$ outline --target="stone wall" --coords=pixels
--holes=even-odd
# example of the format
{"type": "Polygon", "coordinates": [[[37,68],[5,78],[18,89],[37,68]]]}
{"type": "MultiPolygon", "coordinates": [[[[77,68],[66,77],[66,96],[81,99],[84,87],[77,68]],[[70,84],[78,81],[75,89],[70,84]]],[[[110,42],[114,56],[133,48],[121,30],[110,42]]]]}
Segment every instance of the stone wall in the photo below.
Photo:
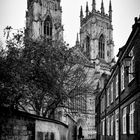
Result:
{"type": "Polygon", "coordinates": [[[49,140],[68,140],[68,126],[64,124],[61,122],[44,118],[29,114],[24,112],[18,111],[13,110],[5,108],[0,108],[0,140],[49,140]]]}
{"type": "Polygon", "coordinates": [[[4,108],[0,108],[0,139],[3,140],[34,140],[35,132],[35,123],[34,118],[31,117],[25,113],[16,111],[11,109],[4,108]]]}
{"type": "Polygon", "coordinates": [[[35,129],[36,127],[36,133],[35,131],[36,135],[36,139],[34,140],[67,140],[68,130],[66,126],[61,124],[59,124],[55,122],[51,122],[44,120],[36,120],[36,125],[35,129]]]}

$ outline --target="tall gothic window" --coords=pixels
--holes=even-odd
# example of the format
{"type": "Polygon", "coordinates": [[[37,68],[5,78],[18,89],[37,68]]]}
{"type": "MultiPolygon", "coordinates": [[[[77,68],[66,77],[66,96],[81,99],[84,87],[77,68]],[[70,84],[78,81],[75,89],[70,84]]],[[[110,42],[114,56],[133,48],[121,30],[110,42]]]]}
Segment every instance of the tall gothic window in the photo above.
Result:
{"type": "Polygon", "coordinates": [[[100,58],[104,59],[105,57],[105,40],[103,35],[101,35],[99,39],[99,58],[100,58]]]}
{"type": "Polygon", "coordinates": [[[90,57],[90,37],[88,35],[86,38],[86,55],[89,59],[90,57]]]}
{"type": "Polygon", "coordinates": [[[44,22],[44,35],[48,37],[52,37],[52,22],[50,16],[47,16],[46,20],[44,22]]]}

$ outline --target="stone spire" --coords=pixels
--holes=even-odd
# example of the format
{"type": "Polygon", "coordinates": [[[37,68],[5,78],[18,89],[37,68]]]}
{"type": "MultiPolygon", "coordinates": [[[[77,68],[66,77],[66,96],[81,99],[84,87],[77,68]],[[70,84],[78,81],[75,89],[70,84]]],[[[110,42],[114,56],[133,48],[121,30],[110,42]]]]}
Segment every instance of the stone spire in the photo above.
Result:
{"type": "Polygon", "coordinates": [[[81,5],[80,15],[80,19],[83,19],[83,9],[81,5]]]}
{"type": "Polygon", "coordinates": [[[77,34],[76,45],[77,47],[80,43],[79,41],[78,32],[77,34]]]}
{"type": "Polygon", "coordinates": [[[112,22],[112,7],[111,0],[110,0],[109,9],[109,17],[112,22]]]}
{"type": "Polygon", "coordinates": [[[61,0],[57,0],[58,4],[58,9],[62,10],[62,7],[60,6],[61,0]]]}
{"type": "Polygon", "coordinates": [[[101,13],[104,14],[104,5],[103,0],[102,0],[101,5],[101,13]]]}
{"type": "Polygon", "coordinates": [[[97,0],[92,0],[92,11],[95,11],[96,9],[96,2],[95,1],[97,0]]]}
{"type": "Polygon", "coordinates": [[[86,4],[86,15],[87,17],[89,13],[88,2],[86,4]]]}
{"type": "Polygon", "coordinates": [[[83,16],[83,9],[81,5],[80,16],[80,26],[82,24],[83,16]]]}

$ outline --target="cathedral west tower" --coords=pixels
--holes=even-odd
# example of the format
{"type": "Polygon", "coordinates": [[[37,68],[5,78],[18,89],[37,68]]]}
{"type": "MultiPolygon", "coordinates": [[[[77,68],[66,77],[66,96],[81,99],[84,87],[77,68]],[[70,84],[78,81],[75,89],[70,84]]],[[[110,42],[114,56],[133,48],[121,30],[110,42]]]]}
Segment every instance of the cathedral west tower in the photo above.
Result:
{"type": "Polygon", "coordinates": [[[97,11],[96,8],[96,1],[94,0],[92,0],[92,9],[91,13],[89,10],[88,3],[86,5],[86,10],[85,17],[83,13],[83,9],[81,6],[80,17],[80,42],[81,48],[88,59],[93,63],[95,63],[95,65],[99,65],[97,64],[100,63],[100,70],[106,71],[106,72],[108,71],[110,66],[109,65],[114,57],[114,46],[113,37],[112,32],[113,34],[112,19],[112,7],[111,2],[110,0],[109,7],[109,11],[107,15],[105,12],[104,5],[103,0],[102,0],[101,5],[101,11],[97,11]]]}
{"type": "MultiPolygon", "coordinates": [[[[93,10],[89,11],[88,2],[86,5],[86,14],[83,13],[83,9],[81,6],[80,17],[80,43],[77,35],[76,47],[78,45],[78,51],[80,55],[90,63],[90,65],[86,66],[88,71],[89,71],[88,80],[92,80],[93,86],[93,90],[86,95],[86,102],[84,106],[86,112],[76,111],[74,119],[77,123],[77,136],[80,128],[82,127],[84,139],[87,140],[94,140],[96,139],[95,116],[96,118],[95,105],[95,100],[97,89],[103,89],[104,83],[106,76],[110,75],[110,69],[113,63],[114,53],[113,31],[112,22],[112,6],[110,0],[109,7],[109,11],[107,15],[105,12],[103,0],[102,0],[101,5],[101,11],[96,10],[96,1],[92,0],[92,9],[93,10]]],[[[43,38],[50,40],[63,40],[63,36],[62,15],[62,9],[60,5],[61,1],[59,0],[27,0],[28,10],[26,14],[26,35],[31,38],[35,40],[39,40],[43,38]]]]}
{"type": "Polygon", "coordinates": [[[87,100],[86,105],[86,111],[87,111],[86,115],[82,114],[82,112],[79,118],[77,116],[77,123],[80,119],[80,123],[78,125],[78,130],[81,126],[83,130],[84,139],[87,140],[95,140],[96,138],[95,117],[96,119],[95,104],[95,99],[96,97],[103,88],[106,80],[108,76],[109,76],[111,72],[111,68],[114,64],[114,47],[113,36],[112,15],[112,7],[111,0],[110,0],[109,5],[109,10],[107,15],[105,12],[104,4],[103,0],[101,2],[101,8],[99,12],[96,8],[96,0],[92,0],[92,9],[93,10],[89,11],[88,1],[86,4],[85,14],[83,11],[83,7],[81,5],[80,16],[80,43],[77,38],[76,45],[77,47],[78,45],[80,49],[86,58],[88,59],[90,63],[94,65],[94,68],[87,67],[87,69],[90,69],[89,77],[93,82],[93,90],[87,94],[86,99],[87,100]]]}
{"type": "Polygon", "coordinates": [[[46,39],[57,40],[63,40],[63,27],[61,22],[62,16],[62,9],[60,5],[61,0],[27,0],[27,7],[28,11],[26,13],[26,35],[31,38],[37,40],[41,39],[42,37],[46,39]]]}

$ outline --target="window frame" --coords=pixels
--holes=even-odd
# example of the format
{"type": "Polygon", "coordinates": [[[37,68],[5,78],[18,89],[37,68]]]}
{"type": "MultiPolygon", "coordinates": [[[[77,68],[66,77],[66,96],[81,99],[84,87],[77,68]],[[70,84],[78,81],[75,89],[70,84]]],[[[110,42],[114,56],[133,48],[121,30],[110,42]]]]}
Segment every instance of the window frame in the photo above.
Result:
{"type": "Polygon", "coordinates": [[[121,90],[122,92],[125,88],[124,83],[124,65],[122,65],[121,68],[121,90]]]}
{"type": "Polygon", "coordinates": [[[122,120],[123,122],[122,121],[123,127],[123,134],[126,134],[127,132],[127,107],[124,107],[123,110],[122,120]]]}
{"type": "Polygon", "coordinates": [[[44,23],[44,36],[48,37],[52,37],[52,25],[53,27],[51,17],[48,15],[45,20],[44,23]]]}
{"type": "Polygon", "coordinates": [[[104,137],[105,133],[105,119],[103,119],[102,122],[102,134],[104,137]]]}
{"type": "Polygon", "coordinates": [[[118,109],[116,110],[115,111],[115,140],[119,140],[119,109],[118,109]]]}
{"type": "Polygon", "coordinates": [[[115,97],[117,98],[119,96],[118,93],[118,73],[115,78],[115,97]]]}
{"type": "Polygon", "coordinates": [[[129,124],[130,128],[129,126],[129,132],[130,134],[134,134],[134,118],[135,106],[135,102],[132,102],[130,105],[129,119],[129,124]]]}
{"type": "Polygon", "coordinates": [[[99,49],[98,47],[99,51],[98,53],[99,57],[99,58],[104,59],[105,59],[105,39],[103,34],[101,34],[101,36],[99,38],[99,49]]]}
{"type": "MultiPolygon", "coordinates": [[[[135,66],[134,61],[134,47],[133,47],[130,52],[129,54],[130,58],[131,56],[132,58],[130,62],[129,73],[134,73],[135,70],[134,69],[135,66]]],[[[129,74],[129,83],[135,78],[133,74],[129,74]]]]}
{"type": "Polygon", "coordinates": [[[110,136],[110,117],[108,115],[107,120],[107,136],[110,136]]]}
{"type": "Polygon", "coordinates": [[[113,136],[114,132],[113,134],[114,128],[113,130],[114,126],[114,115],[112,115],[111,118],[111,136],[113,136]]]}
{"type": "Polygon", "coordinates": [[[113,87],[114,85],[112,80],[110,87],[111,100],[111,103],[113,103],[114,97],[113,91],[113,87]]]}
{"type": "Polygon", "coordinates": [[[109,107],[110,103],[110,87],[108,87],[107,90],[107,107],[109,107]]]}

